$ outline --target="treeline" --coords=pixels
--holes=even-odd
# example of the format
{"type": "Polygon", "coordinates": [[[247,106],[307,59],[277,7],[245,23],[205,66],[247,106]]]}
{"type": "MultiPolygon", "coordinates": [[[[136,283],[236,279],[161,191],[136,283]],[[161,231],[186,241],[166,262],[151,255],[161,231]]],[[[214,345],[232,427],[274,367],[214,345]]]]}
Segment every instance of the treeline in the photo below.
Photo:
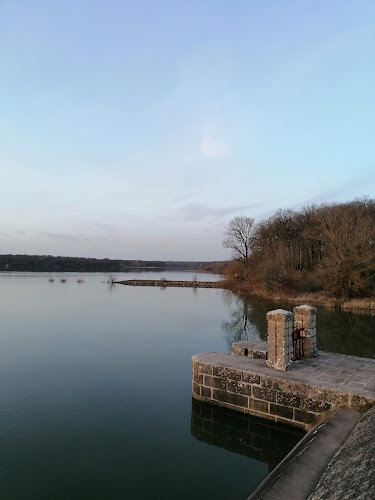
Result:
{"type": "Polygon", "coordinates": [[[166,263],[158,261],[126,260],[99,259],[93,258],[72,257],[43,255],[0,255],[0,270],[19,271],[71,271],[94,272],[115,272],[124,271],[130,269],[136,269],[148,267],[164,269],[166,263]]]}
{"type": "Polygon", "coordinates": [[[210,272],[215,274],[221,274],[222,270],[228,263],[227,261],[203,261],[199,262],[189,261],[165,261],[165,269],[168,270],[194,271],[210,272]]]}
{"type": "Polygon", "coordinates": [[[234,256],[237,260],[231,265],[228,271],[233,277],[239,274],[243,268],[247,269],[245,280],[249,289],[270,291],[283,290],[295,290],[301,292],[326,291],[338,298],[353,298],[373,295],[375,291],[375,199],[364,198],[345,203],[337,203],[308,206],[299,211],[279,210],[273,216],[254,225],[253,219],[241,218],[252,222],[247,242],[247,260],[245,251],[238,252],[234,246],[228,245],[228,238],[224,241],[224,245],[234,250],[234,256]]]}
{"type": "Polygon", "coordinates": [[[23,271],[56,272],[117,272],[153,270],[179,270],[214,271],[216,264],[215,262],[191,262],[155,261],[133,260],[120,260],[104,258],[104,259],[43,255],[16,255],[8,254],[6,255],[0,255],[0,271],[23,271]]]}

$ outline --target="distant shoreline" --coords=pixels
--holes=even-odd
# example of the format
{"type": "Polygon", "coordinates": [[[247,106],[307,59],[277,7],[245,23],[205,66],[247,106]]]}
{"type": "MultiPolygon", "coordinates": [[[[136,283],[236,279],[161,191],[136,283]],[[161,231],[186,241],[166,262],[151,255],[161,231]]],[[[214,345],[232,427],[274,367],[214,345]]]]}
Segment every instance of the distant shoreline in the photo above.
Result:
{"type": "Polygon", "coordinates": [[[22,255],[4,254],[0,256],[0,271],[56,272],[103,272],[114,273],[152,270],[165,271],[184,271],[209,272],[216,273],[217,269],[223,262],[211,261],[170,261],[148,260],[132,260],[116,259],[60,256],[42,255],[22,255]]]}

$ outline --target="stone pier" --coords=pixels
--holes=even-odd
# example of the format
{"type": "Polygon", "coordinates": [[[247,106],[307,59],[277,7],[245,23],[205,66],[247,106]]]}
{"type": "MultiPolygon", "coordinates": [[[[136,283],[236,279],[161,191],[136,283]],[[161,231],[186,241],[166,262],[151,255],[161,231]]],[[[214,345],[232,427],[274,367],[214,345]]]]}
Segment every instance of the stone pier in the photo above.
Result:
{"type": "Polygon", "coordinates": [[[306,429],[312,424],[323,418],[328,411],[341,406],[349,407],[363,411],[375,404],[375,360],[324,352],[320,352],[318,357],[296,362],[292,369],[284,372],[267,367],[264,359],[218,353],[207,353],[194,355],[192,360],[193,376],[193,397],[201,401],[268,419],[290,423],[306,429]]]}
{"type": "Polygon", "coordinates": [[[232,345],[233,355],[220,353],[202,353],[192,357],[193,397],[201,401],[272,420],[281,421],[307,429],[325,418],[328,413],[340,407],[347,407],[363,411],[375,404],[375,360],[324,352],[316,352],[316,308],[306,305],[294,308],[294,316],[290,311],[277,310],[267,313],[268,329],[268,342],[237,342],[232,345]],[[292,337],[296,332],[300,335],[298,347],[302,352],[300,360],[295,357],[295,344],[292,337]]]}
{"type": "MultiPolygon", "coordinates": [[[[375,420],[375,359],[370,359],[325,352],[318,352],[316,344],[316,307],[304,305],[294,308],[294,313],[280,309],[267,313],[268,333],[267,342],[233,342],[232,354],[214,353],[195,354],[192,359],[192,386],[193,398],[217,407],[222,407],[261,418],[294,425],[307,431],[306,435],[266,478],[248,499],[254,500],[288,500],[292,496],[297,500],[318,499],[325,497],[343,498],[350,487],[351,492],[361,492],[358,498],[373,498],[375,491],[371,458],[373,454],[372,430],[375,420]],[[360,421],[360,412],[366,413],[360,421]]],[[[193,429],[204,439],[214,440],[215,436],[206,433],[212,426],[211,421],[202,423],[203,431],[196,425],[193,429]]],[[[254,452],[250,445],[254,437],[250,435],[248,453],[254,452]]]]}

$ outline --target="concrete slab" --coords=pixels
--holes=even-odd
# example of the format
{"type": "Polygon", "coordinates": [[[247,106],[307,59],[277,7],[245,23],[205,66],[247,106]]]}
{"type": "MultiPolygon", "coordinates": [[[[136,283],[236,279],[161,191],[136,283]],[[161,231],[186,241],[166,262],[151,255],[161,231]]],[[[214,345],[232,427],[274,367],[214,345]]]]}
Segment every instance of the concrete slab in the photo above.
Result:
{"type": "Polygon", "coordinates": [[[291,500],[306,500],[316,487],[331,460],[344,444],[360,418],[360,413],[355,410],[347,408],[341,408],[317,428],[309,432],[259,486],[247,500],[291,500]]]}
{"type": "Polygon", "coordinates": [[[374,452],[375,430],[375,406],[372,409],[365,413],[350,435],[348,439],[344,445],[329,464],[317,487],[309,498],[309,500],[318,500],[322,499],[339,500],[366,500],[375,498],[375,457],[374,452]]]}

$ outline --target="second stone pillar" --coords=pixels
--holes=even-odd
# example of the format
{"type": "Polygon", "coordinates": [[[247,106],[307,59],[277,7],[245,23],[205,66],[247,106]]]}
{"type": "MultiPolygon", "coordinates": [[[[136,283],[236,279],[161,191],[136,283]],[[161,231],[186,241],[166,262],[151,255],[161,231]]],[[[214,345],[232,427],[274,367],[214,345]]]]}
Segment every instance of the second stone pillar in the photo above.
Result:
{"type": "Polygon", "coordinates": [[[281,309],[271,311],[266,314],[267,321],[268,345],[268,353],[267,366],[281,371],[285,371],[290,367],[293,354],[293,343],[292,339],[293,323],[293,316],[292,312],[281,309]]]}

